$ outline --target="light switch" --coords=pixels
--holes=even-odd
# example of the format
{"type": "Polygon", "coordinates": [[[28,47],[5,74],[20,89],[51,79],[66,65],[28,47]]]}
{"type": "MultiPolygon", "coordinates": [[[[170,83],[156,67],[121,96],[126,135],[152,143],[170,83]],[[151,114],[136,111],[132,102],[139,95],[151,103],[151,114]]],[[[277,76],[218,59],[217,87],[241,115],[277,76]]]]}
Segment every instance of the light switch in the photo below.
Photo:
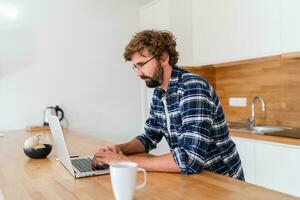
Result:
{"type": "Polygon", "coordinates": [[[229,100],[229,106],[238,107],[246,107],[247,105],[247,98],[243,97],[242,98],[238,97],[230,97],[229,100]]]}

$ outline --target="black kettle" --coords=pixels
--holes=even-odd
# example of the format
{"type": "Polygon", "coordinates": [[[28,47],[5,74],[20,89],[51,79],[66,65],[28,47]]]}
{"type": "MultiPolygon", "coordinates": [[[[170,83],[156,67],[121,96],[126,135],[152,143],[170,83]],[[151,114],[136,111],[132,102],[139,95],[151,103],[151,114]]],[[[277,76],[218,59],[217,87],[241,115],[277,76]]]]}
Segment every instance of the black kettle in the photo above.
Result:
{"type": "Polygon", "coordinates": [[[55,115],[59,118],[59,122],[60,121],[64,119],[64,111],[58,106],[54,106],[56,107],[49,106],[48,108],[47,106],[44,112],[44,126],[49,126],[49,122],[47,116],[49,114],[55,115]]]}

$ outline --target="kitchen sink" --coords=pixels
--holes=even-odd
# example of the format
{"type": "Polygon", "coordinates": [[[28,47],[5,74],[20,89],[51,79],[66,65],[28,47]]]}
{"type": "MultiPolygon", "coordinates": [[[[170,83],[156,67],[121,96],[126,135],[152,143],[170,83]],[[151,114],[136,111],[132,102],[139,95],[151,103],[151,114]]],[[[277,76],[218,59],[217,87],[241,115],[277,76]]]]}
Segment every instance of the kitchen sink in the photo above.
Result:
{"type": "Polygon", "coordinates": [[[293,128],[287,127],[277,126],[259,125],[252,127],[247,126],[247,124],[239,123],[228,123],[228,125],[230,129],[240,131],[249,133],[262,134],[275,132],[280,131],[290,130],[293,128]]]}

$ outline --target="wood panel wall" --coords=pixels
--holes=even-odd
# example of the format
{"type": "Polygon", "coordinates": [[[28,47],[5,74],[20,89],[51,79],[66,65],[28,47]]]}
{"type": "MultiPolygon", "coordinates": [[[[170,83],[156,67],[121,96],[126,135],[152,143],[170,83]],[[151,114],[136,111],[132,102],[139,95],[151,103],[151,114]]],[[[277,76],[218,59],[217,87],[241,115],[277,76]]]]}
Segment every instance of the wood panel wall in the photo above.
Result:
{"type": "Polygon", "coordinates": [[[200,74],[201,75],[206,79],[207,79],[210,84],[216,89],[216,68],[212,66],[208,66],[194,67],[184,66],[186,67],[182,67],[185,69],[196,74],[200,74]]]}
{"type": "Polygon", "coordinates": [[[262,96],[266,103],[266,112],[261,112],[261,106],[259,101],[256,102],[256,122],[259,124],[264,124],[288,126],[293,127],[300,127],[300,58],[289,58],[281,56],[273,56],[271,57],[242,61],[224,64],[213,65],[202,68],[195,69],[195,67],[183,67],[193,72],[197,73],[205,77],[214,87],[219,97],[223,107],[227,121],[242,122],[250,116],[250,111],[252,98],[257,95],[262,96]],[[233,107],[229,106],[229,97],[247,97],[247,107],[233,107]]]}

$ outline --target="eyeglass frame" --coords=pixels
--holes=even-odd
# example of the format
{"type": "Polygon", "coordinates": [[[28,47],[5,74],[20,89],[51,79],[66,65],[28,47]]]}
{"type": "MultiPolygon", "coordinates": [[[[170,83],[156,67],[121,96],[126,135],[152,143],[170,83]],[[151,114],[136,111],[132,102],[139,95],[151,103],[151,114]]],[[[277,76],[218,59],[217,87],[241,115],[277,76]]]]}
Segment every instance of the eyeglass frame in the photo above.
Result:
{"type": "Polygon", "coordinates": [[[141,64],[135,65],[137,64],[133,64],[132,68],[134,71],[138,71],[140,69],[149,62],[156,57],[154,56],[145,62],[141,64]]]}

